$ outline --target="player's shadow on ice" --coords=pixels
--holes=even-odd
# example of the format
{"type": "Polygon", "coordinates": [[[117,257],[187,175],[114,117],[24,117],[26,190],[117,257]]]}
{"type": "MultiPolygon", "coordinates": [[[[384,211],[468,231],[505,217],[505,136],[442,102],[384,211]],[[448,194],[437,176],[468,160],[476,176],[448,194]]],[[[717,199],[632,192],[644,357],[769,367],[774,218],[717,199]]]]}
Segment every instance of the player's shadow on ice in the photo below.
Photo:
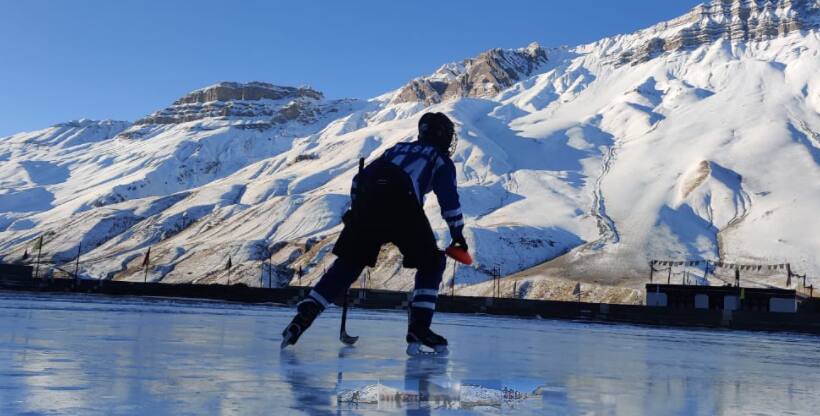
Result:
{"type": "Polygon", "coordinates": [[[331,398],[335,393],[333,389],[322,386],[322,380],[317,379],[310,374],[310,366],[305,366],[294,350],[284,349],[279,353],[281,372],[284,381],[288,384],[294,399],[299,404],[296,409],[312,415],[331,415],[336,414],[329,410],[331,405],[331,398]]]}
{"type": "Polygon", "coordinates": [[[449,362],[448,357],[432,357],[421,356],[408,358],[405,365],[404,386],[408,392],[418,393],[418,405],[406,408],[406,415],[429,415],[433,409],[451,409],[458,408],[459,392],[453,387],[455,383],[447,376],[449,362]]]}

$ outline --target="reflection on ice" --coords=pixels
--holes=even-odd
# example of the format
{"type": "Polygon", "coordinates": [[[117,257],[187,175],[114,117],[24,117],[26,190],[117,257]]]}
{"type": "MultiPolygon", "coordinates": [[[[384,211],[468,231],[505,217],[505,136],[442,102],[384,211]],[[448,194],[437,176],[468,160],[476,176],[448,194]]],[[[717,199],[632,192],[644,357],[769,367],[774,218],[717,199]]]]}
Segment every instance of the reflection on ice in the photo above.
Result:
{"type": "Polygon", "coordinates": [[[172,300],[70,296],[46,296],[5,293],[0,294],[0,414],[281,414],[297,410],[313,414],[363,413],[393,409],[415,414],[486,412],[646,414],[794,413],[811,415],[820,402],[813,393],[820,387],[820,373],[814,360],[820,350],[815,336],[667,329],[441,314],[436,317],[438,330],[450,339],[450,357],[405,357],[403,312],[353,310],[349,324],[361,339],[354,348],[338,343],[338,312],[332,309],[320,318],[295,348],[278,351],[279,333],[293,312],[286,308],[172,300]]]}

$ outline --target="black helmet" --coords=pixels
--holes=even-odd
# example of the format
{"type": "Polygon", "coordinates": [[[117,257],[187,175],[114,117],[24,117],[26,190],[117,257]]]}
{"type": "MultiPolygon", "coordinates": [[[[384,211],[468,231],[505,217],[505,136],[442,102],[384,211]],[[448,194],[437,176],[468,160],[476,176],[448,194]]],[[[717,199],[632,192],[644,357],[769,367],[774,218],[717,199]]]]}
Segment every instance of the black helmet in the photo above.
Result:
{"type": "Polygon", "coordinates": [[[433,145],[440,151],[448,156],[452,156],[456,148],[457,142],[457,137],[455,134],[455,127],[452,121],[443,113],[437,112],[435,113],[425,113],[419,121],[418,130],[419,128],[419,141],[433,145]]]}

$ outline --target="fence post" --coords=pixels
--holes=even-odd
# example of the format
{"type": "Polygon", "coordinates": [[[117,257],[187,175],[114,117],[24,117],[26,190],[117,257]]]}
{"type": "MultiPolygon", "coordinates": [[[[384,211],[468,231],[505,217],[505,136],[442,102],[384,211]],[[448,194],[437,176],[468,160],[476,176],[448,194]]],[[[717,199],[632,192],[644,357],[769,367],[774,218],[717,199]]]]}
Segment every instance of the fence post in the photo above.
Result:
{"type": "Polygon", "coordinates": [[[740,287],[740,271],[737,265],[735,267],[735,281],[736,287],[740,287]]]}
{"type": "Polygon", "coordinates": [[[668,279],[667,284],[671,284],[672,265],[672,264],[670,261],[668,271],[668,279]]]}
{"type": "Polygon", "coordinates": [[[268,287],[269,289],[272,288],[272,254],[273,256],[272,249],[268,260],[269,278],[268,287]]]}
{"type": "Polygon", "coordinates": [[[650,262],[650,274],[649,279],[651,284],[653,281],[653,277],[655,269],[654,268],[654,260],[653,260],[651,261],[650,262]]]}

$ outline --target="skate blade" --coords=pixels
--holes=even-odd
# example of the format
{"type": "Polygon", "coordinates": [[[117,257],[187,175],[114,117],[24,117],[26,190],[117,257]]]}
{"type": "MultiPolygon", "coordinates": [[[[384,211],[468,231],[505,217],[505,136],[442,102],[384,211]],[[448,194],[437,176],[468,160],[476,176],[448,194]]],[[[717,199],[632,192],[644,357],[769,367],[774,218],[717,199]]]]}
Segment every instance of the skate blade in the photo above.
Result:
{"type": "Polygon", "coordinates": [[[291,334],[288,332],[283,338],[280,345],[280,350],[284,350],[287,346],[291,345],[290,341],[291,337],[291,334]]]}
{"type": "Polygon", "coordinates": [[[294,324],[290,324],[282,333],[283,338],[280,346],[280,350],[284,350],[287,346],[295,344],[295,334],[293,330],[299,331],[298,326],[294,324]]]}
{"type": "Polygon", "coordinates": [[[408,343],[406,351],[407,355],[413,357],[425,356],[434,357],[445,357],[449,355],[449,351],[446,345],[437,346],[432,350],[426,349],[422,343],[408,343]]]}

